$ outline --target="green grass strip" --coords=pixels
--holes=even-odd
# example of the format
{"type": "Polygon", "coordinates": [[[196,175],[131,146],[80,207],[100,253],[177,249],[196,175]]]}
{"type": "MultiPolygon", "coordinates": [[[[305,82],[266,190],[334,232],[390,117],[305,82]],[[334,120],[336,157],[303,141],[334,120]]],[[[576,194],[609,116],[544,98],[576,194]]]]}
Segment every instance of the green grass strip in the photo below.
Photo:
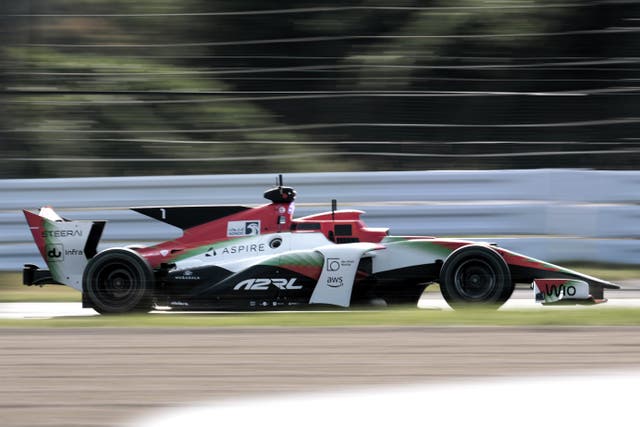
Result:
{"type": "Polygon", "coordinates": [[[578,309],[552,308],[498,311],[482,309],[473,309],[455,312],[451,311],[409,308],[321,312],[317,311],[291,312],[217,313],[171,314],[147,314],[83,317],[65,317],[49,319],[36,319],[0,320],[0,327],[68,327],[93,328],[112,327],[119,328],[142,327],[146,328],[163,327],[199,327],[206,328],[229,327],[339,327],[362,326],[503,326],[640,326],[640,309],[632,308],[614,308],[603,306],[596,307],[582,307],[578,309]]]}

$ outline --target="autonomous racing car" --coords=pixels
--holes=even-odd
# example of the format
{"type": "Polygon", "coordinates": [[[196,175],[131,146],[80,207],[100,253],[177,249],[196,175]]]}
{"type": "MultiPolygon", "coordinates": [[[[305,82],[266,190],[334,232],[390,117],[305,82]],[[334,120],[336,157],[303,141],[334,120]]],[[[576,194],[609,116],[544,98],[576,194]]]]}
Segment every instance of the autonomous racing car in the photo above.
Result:
{"type": "Polygon", "coordinates": [[[281,176],[275,187],[263,193],[269,203],[256,207],[226,205],[137,207],[134,211],[183,229],[182,237],[146,247],[132,246],[97,249],[106,221],[65,220],[50,207],[43,207],[37,213],[23,210],[33,237],[48,269],[25,264],[22,277],[25,285],[63,284],[82,292],[83,305],[104,314],[147,311],[160,307],[183,310],[277,310],[308,307],[349,307],[362,304],[388,305],[399,304],[416,304],[429,284],[438,283],[444,298],[452,308],[484,305],[498,307],[509,299],[517,283],[530,284],[536,301],[546,304],[592,304],[604,302],[604,288],[619,288],[615,284],[514,252],[490,243],[423,236],[392,236],[386,228],[367,227],[360,217],[364,212],[356,210],[337,210],[335,200],[330,211],[294,219],[296,191],[282,184],[281,176]]]}

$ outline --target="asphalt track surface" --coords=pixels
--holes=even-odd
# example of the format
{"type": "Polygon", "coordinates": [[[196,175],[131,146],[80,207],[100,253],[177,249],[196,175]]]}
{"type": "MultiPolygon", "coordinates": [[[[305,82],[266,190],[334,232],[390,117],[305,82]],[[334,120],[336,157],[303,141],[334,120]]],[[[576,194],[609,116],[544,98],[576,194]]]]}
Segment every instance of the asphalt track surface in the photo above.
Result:
{"type": "Polygon", "coordinates": [[[7,427],[28,426],[113,426],[164,409],[204,400],[216,400],[322,391],[343,391],[355,387],[369,387],[385,384],[401,385],[438,383],[470,379],[490,380],[496,377],[566,374],[606,370],[637,371],[640,367],[640,327],[345,327],[341,328],[231,328],[168,329],[120,328],[90,329],[85,328],[55,329],[10,328],[0,329],[0,424],[7,427]]]}
{"type": "MultiPolygon", "coordinates": [[[[164,410],[203,401],[219,401],[248,397],[274,397],[313,392],[337,392],[388,385],[441,384],[472,379],[486,381],[507,377],[533,377],[613,371],[636,372],[640,369],[640,327],[345,327],[341,328],[172,328],[168,329],[144,328],[72,328],[68,329],[0,328],[0,426],[9,427],[116,426],[164,410]]],[[[18,318],[96,315],[93,310],[81,308],[79,303],[18,303],[0,305],[0,318],[18,318]]],[[[639,306],[639,286],[632,286],[609,294],[612,305],[639,306]]],[[[530,306],[542,309],[531,301],[531,293],[520,291],[511,302],[514,309],[530,306]]],[[[421,300],[422,307],[439,307],[444,302],[436,295],[421,300]]]]}

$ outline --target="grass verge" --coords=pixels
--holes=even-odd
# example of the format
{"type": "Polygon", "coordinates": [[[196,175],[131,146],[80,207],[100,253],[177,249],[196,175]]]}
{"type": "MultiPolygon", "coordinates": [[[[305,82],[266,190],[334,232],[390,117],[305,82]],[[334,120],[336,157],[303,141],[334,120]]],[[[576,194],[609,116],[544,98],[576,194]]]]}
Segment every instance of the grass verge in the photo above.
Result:
{"type": "Polygon", "coordinates": [[[65,317],[49,319],[36,319],[0,320],[0,327],[88,327],[93,328],[110,327],[121,328],[142,327],[146,328],[163,327],[200,327],[204,328],[223,327],[339,327],[362,326],[609,326],[640,326],[640,309],[630,308],[608,308],[604,306],[582,307],[578,309],[558,308],[502,311],[475,309],[454,312],[450,311],[407,308],[376,310],[325,312],[314,311],[298,312],[215,313],[183,314],[155,314],[82,317],[65,317]]]}
{"type": "Polygon", "coordinates": [[[80,292],[66,286],[53,285],[43,286],[26,286],[22,285],[22,273],[12,272],[0,272],[0,302],[74,302],[81,301],[81,296],[80,292]]]}

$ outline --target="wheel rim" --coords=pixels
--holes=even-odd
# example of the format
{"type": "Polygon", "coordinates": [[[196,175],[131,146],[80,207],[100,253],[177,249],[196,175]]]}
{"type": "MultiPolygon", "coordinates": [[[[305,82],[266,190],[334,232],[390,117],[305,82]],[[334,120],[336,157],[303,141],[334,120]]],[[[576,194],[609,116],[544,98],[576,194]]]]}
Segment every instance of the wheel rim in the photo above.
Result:
{"type": "Polygon", "coordinates": [[[137,274],[131,269],[121,265],[106,265],[97,273],[95,282],[97,294],[102,302],[108,305],[115,306],[127,301],[136,295],[138,288],[137,282],[138,282],[137,274]]]}
{"type": "Polygon", "coordinates": [[[477,259],[472,259],[464,262],[459,265],[454,274],[454,282],[456,290],[461,297],[469,301],[478,301],[485,300],[493,293],[496,288],[496,274],[491,265],[483,260],[477,259]]]}

